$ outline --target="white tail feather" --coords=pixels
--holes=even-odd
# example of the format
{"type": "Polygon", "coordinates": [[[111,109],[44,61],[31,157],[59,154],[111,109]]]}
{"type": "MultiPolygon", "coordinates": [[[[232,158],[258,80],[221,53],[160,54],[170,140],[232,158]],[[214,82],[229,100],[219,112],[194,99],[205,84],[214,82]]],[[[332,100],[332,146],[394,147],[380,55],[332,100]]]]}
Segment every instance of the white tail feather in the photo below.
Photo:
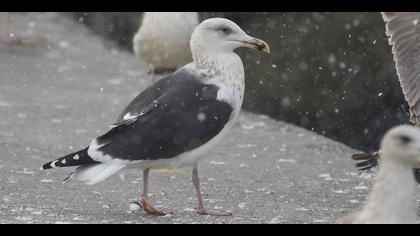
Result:
{"type": "Polygon", "coordinates": [[[88,185],[93,185],[98,183],[106,179],[115,173],[127,166],[128,161],[124,160],[117,159],[113,159],[113,160],[101,164],[97,164],[90,166],[84,167],[77,169],[72,178],[83,182],[88,185]]]}

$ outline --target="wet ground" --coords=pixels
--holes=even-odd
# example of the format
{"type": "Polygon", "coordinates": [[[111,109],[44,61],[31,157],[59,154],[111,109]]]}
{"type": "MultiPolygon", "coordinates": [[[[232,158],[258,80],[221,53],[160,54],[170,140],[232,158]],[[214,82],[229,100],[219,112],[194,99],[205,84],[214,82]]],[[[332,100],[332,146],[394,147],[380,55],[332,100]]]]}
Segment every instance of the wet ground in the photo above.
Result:
{"type": "Polygon", "coordinates": [[[354,151],[344,145],[287,123],[275,121],[265,116],[243,112],[238,122],[224,141],[200,162],[200,174],[207,208],[233,212],[232,217],[201,217],[194,214],[196,202],[189,168],[175,171],[155,171],[151,173],[150,200],[159,208],[172,213],[163,217],[148,216],[143,211],[133,212],[129,211],[129,201],[139,198],[140,172],[135,170],[127,170],[95,186],[86,186],[76,182],[60,183],[70,173],[71,169],[39,171],[39,167],[45,162],[84,147],[95,137],[104,132],[131,99],[151,82],[146,64],[128,53],[105,47],[101,39],[88,32],[85,28],[53,13],[35,14],[15,15],[13,30],[16,37],[30,37],[34,43],[0,43],[0,151],[0,223],[332,223],[360,205],[364,200],[374,175],[370,173],[361,174],[356,171],[349,157],[354,151]]]}

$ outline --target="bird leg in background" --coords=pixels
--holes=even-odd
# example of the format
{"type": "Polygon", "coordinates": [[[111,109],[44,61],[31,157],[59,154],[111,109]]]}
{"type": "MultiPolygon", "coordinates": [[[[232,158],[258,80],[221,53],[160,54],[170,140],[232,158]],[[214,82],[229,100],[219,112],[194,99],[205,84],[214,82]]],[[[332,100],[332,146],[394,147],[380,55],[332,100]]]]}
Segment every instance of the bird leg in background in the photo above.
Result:
{"type": "Polygon", "coordinates": [[[151,79],[154,83],[155,79],[155,68],[153,64],[149,64],[149,73],[151,77],[151,79]]]}
{"type": "Polygon", "coordinates": [[[204,207],[202,195],[200,188],[200,183],[198,173],[198,166],[197,164],[193,167],[192,174],[192,178],[193,184],[195,188],[197,196],[197,200],[198,204],[197,213],[198,215],[202,215],[221,216],[231,216],[232,214],[233,213],[215,212],[206,210],[204,207]]]}
{"type": "Polygon", "coordinates": [[[143,193],[141,194],[141,198],[140,202],[142,207],[147,213],[152,215],[161,216],[165,215],[166,214],[162,212],[157,210],[149,203],[148,198],[148,178],[150,170],[151,169],[147,169],[143,171],[143,193]]]}

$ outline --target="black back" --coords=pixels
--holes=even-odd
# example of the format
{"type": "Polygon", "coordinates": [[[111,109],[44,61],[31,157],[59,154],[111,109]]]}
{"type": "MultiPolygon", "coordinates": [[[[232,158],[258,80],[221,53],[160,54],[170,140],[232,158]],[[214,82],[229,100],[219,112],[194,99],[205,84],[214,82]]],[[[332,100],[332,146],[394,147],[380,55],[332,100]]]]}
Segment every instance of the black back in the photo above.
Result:
{"type": "Polygon", "coordinates": [[[115,127],[97,139],[99,145],[106,144],[98,150],[115,158],[133,160],[154,160],[174,157],[182,153],[196,148],[204,144],[216,136],[224,127],[230,119],[233,109],[229,104],[216,99],[219,87],[215,85],[204,84],[199,81],[196,76],[185,69],[181,69],[173,74],[161,79],[136,97],[127,107],[119,117],[115,127]],[[127,120],[122,119],[128,113],[136,118],[127,120]]]}

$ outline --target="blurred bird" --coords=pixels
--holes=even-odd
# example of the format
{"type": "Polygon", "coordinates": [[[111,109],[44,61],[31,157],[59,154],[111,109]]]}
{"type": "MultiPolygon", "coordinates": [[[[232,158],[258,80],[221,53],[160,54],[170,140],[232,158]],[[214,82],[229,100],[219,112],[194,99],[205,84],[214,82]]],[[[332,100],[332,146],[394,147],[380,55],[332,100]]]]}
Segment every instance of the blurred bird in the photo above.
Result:
{"type": "MultiPolygon", "coordinates": [[[[386,25],[386,34],[389,38],[389,42],[392,47],[392,52],[394,55],[394,60],[396,63],[396,68],[399,79],[405,98],[409,105],[410,119],[411,123],[418,127],[420,126],[420,52],[420,12],[383,12],[382,15],[386,25]]],[[[369,169],[378,165],[382,151],[380,150],[369,153],[358,153],[353,155],[351,159],[362,162],[356,163],[356,167],[362,170],[369,169]]],[[[414,170],[417,182],[420,183],[420,164],[414,170]]]]}
{"type": "Polygon", "coordinates": [[[165,214],[153,208],[148,199],[148,177],[151,169],[156,169],[186,167],[193,167],[192,174],[192,180],[196,191],[198,204],[197,213],[201,215],[212,215],[221,216],[230,214],[226,213],[209,211],[204,208],[198,173],[198,160],[216,145],[230,129],[236,120],[242,106],[245,87],[243,64],[239,56],[233,51],[237,48],[246,47],[269,53],[269,45],[263,41],[249,36],[237,25],[233,22],[222,18],[212,18],[201,23],[194,31],[191,38],[191,49],[193,56],[193,62],[158,81],[138,95],[122,112],[117,121],[107,133],[93,140],[87,148],[55,160],[45,164],[41,169],[78,166],[70,177],[88,184],[95,184],[100,182],[126,167],[134,167],[143,170],[143,192],[139,203],[148,214],[159,215],[165,214]]]}
{"type": "Polygon", "coordinates": [[[5,15],[4,27],[5,31],[4,32],[3,41],[6,43],[10,43],[12,41],[11,32],[11,28],[12,20],[9,12],[6,12],[5,15]]]}
{"type": "Polygon", "coordinates": [[[17,46],[23,46],[34,47],[43,46],[46,42],[46,38],[36,37],[30,33],[26,33],[25,35],[19,35],[15,32],[13,32],[13,24],[14,18],[11,14],[25,14],[28,12],[5,12],[4,30],[4,35],[1,40],[4,44],[12,47],[17,46]]]}
{"type": "Polygon", "coordinates": [[[393,128],[386,133],[381,143],[381,162],[379,166],[379,172],[375,183],[364,207],[359,211],[344,218],[342,223],[365,224],[405,224],[409,223],[414,224],[417,222],[416,217],[416,205],[414,199],[416,184],[412,171],[413,168],[420,163],[420,129],[406,125],[393,128]]]}
{"type": "Polygon", "coordinates": [[[189,44],[191,35],[195,27],[199,24],[198,13],[196,12],[145,12],[143,16],[142,22],[140,27],[133,39],[133,48],[135,55],[145,60],[150,66],[150,70],[151,74],[158,73],[172,72],[190,62],[192,58],[189,44]]]}

